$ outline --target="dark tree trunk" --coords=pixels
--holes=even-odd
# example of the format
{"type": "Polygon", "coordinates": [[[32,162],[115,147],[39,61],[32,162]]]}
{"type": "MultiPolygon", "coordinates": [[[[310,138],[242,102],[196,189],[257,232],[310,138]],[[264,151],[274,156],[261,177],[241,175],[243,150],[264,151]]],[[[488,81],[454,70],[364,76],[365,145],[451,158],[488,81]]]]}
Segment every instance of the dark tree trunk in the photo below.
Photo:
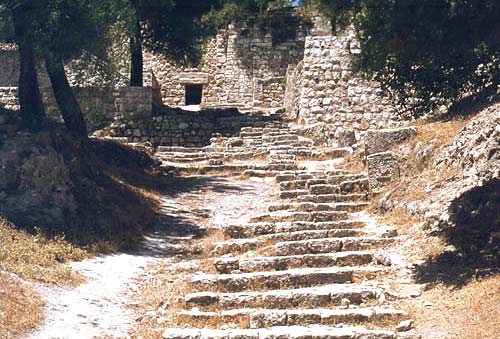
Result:
{"type": "Polygon", "coordinates": [[[138,16],[137,9],[136,10],[136,24],[130,38],[131,71],[130,78],[130,86],[134,86],[143,87],[143,60],[142,41],[140,24],[138,16]]]}
{"type": "Polygon", "coordinates": [[[35,62],[33,46],[28,26],[29,24],[24,12],[25,10],[21,5],[12,10],[13,18],[15,40],[18,47],[20,62],[20,70],[18,90],[18,94],[21,111],[22,126],[34,132],[42,129],[45,117],[45,113],[39,87],[35,62]]]}
{"type": "Polygon", "coordinates": [[[62,59],[56,57],[50,53],[46,53],[45,58],[47,72],[49,76],[56,101],[66,126],[68,130],[82,138],[87,138],[87,129],[81,109],[70,86],[64,69],[64,64],[62,59]]]}

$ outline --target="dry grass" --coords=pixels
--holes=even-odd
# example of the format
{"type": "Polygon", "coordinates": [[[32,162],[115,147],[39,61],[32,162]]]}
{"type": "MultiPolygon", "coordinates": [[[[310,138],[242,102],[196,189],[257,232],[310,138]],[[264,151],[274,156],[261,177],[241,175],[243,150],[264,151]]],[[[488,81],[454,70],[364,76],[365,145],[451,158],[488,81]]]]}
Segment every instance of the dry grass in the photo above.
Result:
{"type": "Polygon", "coordinates": [[[436,329],[436,325],[445,332],[435,338],[458,339],[499,339],[500,331],[500,275],[480,280],[472,281],[462,288],[454,289],[440,284],[423,293],[421,300],[412,306],[416,319],[416,327],[424,333],[432,334],[436,329]],[[432,306],[425,308],[423,300],[432,302],[432,306]]]}
{"type": "Polygon", "coordinates": [[[137,339],[141,339],[162,338],[161,334],[163,329],[169,326],[178,326],[180,320],[177,316],[177,312],[183,309],[183,303],[179,298],[194,291],[190,283],[189,274],[194,272],[182,271],[168,272],[164,263],[159,266],[154,268],[154,273],[151,278],[141,283],[141,294],[138,300],[137,311],[141,316],[137,319],[138,323],[132,334],[132,338],[137,339]],[[155,312],[155,316],[151,317],[143,316],[149,312],[155,312]]]}
{"type": "Polygon", "coordinates": [[[0,270],[2,270],[14,273],[24,279],[34,281],[58,284],[75,284],[81,281],[81,278],[62,264],[72,260],[81,260],[88,255],[86,252],[68,243],[61,237],[57,237],[53,239],[48,239],[41,234],[31,235],[24,231],[15,229],[14,226],[4,219],[0,219],[0,270]]]}
{"type": "MultiPolygon", "coordinates": [[[[422,338],[461,339],[495,339],[500,337],[500,276],[493,276],[480,281],[473,279],[461,288],[449,287],[442,283],[432,283],[420,298],[407,300],[403,306],[416,321],[415,327],[422,338]],[[423,306],[426,301],[432,302],[432,306],[423,306]]],[[[443,122],[418,122],[418,134],[403,146],[397,146],[395,150],[406,148],[410,150],[409,155],[402,165],[402,179],[386,187],[385,192],[390,198],[399,202],[412,202],[428,198],[431,192],[442,187],[450,180],[455,180],[459,169],[449,168],[432,168],[433,156],[438,153],[440,148],[450,143],[459,133],[468,121],[461,118],[443,122]],[[417,153],[429,145],[433,146],[435,150],[429,157],[417,157],[417,153]]],[[[443,238],[429,235],[417,218],[396,208],[380,216],[384,222],[396,225],[400,233],[400,238],[392,251],[404,254],[410,262],[417,261],[427,262],[453,250],[443,238]]],[[[377,211],[372,207],[372,213],[377,211]]]]}
{"type": "Polygon", "coordinates": [[[431,145],[436,150],[448,145],[459,133],[463,127],[467,124],[468,120],[461,118],[457,118],[449,121],[428,122],[422,121],[417,121],[418,134],[402,146],[399,145],[394,147],[393,151],[398,154],[399,149],[403,147],[410,150],[408,157],[401,163],[401,178],[385,187],[382,193],[390,193],[392,199],[398,201],[417,201],[423,199],[429,194],[429,190],[439,187],[449,180],[454,178],[458,174],[458,169],[453,168],[437,169],[431,166],[433,162],[436,151],[432,152],[426,157],[419,156],[419,152],[431,145]]]}
{"type": "Polygon", "coordinates": [[[29,289],[12,280],[0,273],[0,339],[9,339],[17,337],[30,331],[36,328],[42,319],[42,310],[43,304],[38,295],[29,289]]]}

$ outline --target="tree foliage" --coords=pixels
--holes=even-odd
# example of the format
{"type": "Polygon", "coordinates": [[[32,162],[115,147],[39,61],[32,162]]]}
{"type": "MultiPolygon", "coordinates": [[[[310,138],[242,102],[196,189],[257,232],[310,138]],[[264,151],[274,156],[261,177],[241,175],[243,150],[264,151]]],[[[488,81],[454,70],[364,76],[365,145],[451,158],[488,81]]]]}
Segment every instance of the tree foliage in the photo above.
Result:
{"type": "Polygon", "coordinates": [[[220,8],[212,10],[209,14],[204,17],[204,21],[209,27],[216,28],[224,27],[231,23],[245,23],[247,26],[256,28],[265,33],[270,33],[275,45],[295,38],[300,30],[310,28],[312,24],[309,18],[301,11],[293,10],[292,1],[288,0],[220,0],[220,8]]]}
{"type": "Polygon", "coordinates": [[[327,14],[335,25],[354,24],[361,44],[362,50],[357,62],[360,68],[369,74],[376,76],[401,104],[409,108],[414,115],[420,115],[442,105],[448,105],[470,95],[482,96],[496,93],[500,84],[500,2],[496,0],[375,0],[314,0],[316,4],[322,12],[327,14]]]}

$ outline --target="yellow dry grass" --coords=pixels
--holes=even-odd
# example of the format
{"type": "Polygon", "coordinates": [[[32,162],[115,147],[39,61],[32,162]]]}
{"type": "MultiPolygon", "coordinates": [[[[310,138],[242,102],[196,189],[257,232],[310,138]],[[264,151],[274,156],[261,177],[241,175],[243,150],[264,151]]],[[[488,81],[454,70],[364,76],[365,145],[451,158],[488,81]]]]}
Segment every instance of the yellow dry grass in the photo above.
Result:
{"type": "Polygon", "coordinates": [[[474,280],[458,290],[439,284],[424,292],[420,301],[412,306],[414,313],[417,327],[429,331],[436,326],[445,331],[439,338],[454,339],[497,339],[500,335],[500,276],[494,276],[480,280],[474,280]],[[432,302],[432,306],[423,306],[423,300],[432,302]]]}
{"type": "MultiPolygon", "coordinates": [[[[418,152],[431,144],[436,150],[450,143],[459,133],[469,120],[462,118],[456,118],[452,120],[433,122],[417,121],[418,134],[412,138],[404,145],[411,150],[408,158],[401,164],[401,178],[385,187],[382,193],[391,192],[392,199],[399,201],[417,201],[424,198],[428,193],[428,189],[440,187],[444,183],[457,175],[459,169],[451,168],[441,168],[438,170],[431,166],[434,159],[433,154],[429,157],[417,157],[418,152]]],[[[401,146],[397,145],[396,149],[401,146]]]]}
{"type": "Polygon", "coordinates": [[[23,286],[4,275],[0,273],[0,339],[9,339],[18,337],[36,328],[42,320],[42,311],[43,304],[38,295],[28,288],[23,286]]]}
{"type": "Polygon", "coordinates": [[[49,239],[40,234],[32,235],[22,230],[18,230],[10,223],[6,220],[0,218],[0,270],[11,272],[26,280],[58,284],[74,284],[80,282],[81,278],[64,265],[63,264],[71,260],[81,260],[87,256],[86,252],[68,243],[61,237],[57,237],[53,239],[49,239]]]}

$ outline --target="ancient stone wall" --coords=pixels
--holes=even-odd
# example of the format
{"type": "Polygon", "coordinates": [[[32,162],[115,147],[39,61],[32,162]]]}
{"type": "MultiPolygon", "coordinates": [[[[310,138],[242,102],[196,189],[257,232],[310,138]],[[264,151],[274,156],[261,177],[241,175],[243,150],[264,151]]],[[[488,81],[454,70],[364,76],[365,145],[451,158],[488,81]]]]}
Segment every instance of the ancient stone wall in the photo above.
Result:
{"type": "Polygon", "coordinates": [[[203,84],[203,95],[202,104],[229,104],[233,103],[269,107],[282,107],[284,100],[285,78],[288,65],[298,63],[303,57],[304,36],[300,36],[296,39],[292,39],[279,44],[273,44],[271,35],[263,33],[257,29],[230,26],[227,30],[221,30],[218,35],[207,44],[202,62],[199,67],[189,68],[177,66],[163,56],[146,53],[145,60],[146,70],[151,70],[154,78],[161,88],[162,98],[165,104],[173,106],[181,106],[185,104],[185,84],[203,84]]]}
{"type": "Polygon", "coordinates": [[[284,106],[288,114],[289,118],[293,119],[297,119],[300,108],[301,91],[303,87],[303,61],[296,65],[289,65],[287,72],[286,81],[286,85],[284,101],[284,106]]]}
{"type": "Polygon", "coordinates": [[[179,109],[167,109],[167,111],[154,116],[136,119],[118,119],[111,125],[110,136],[116,138],[123,138],[130,142],[149,142],[157,146],[175,146],[202,147],[210,144],[210,139],[215,136],[233,136],[237,135],[242,127],[249,126],[262,126],[266,120],[271,118],[259,115],[243,114],[234,109],[224,110],[208,110],[201,112],[193,112],[183,111],[179,109]]]}
{"type": "Polygon", "coordinates": [[[304,58],[302,67],[289,68],[287,90],[285,101],[290,116],[297,119],[306,126],[323,126],[317,130],[323,133],[327,130],[330,138],[337,138],[343,133],[348,130],[364,131],[370,128],[374,129],[398,125],[396,109],[384,94],[379,83],[365,79],[355,72],[352,64],[353,58],[359,51],[358,43],[353,34],[348,31],[343,34],[336,36],[306,36],[304,58]]]}
{"type": "MultiPolygon", "coordinates": [[[[123,87],[123,79],[118,76],[112,81],[107,78],[105,71],[96,64],[86,63],[87,69],[78,64],[83,61],[77,61],[65,67],[71,85],[84,114],[90,131],[102,127],[111,121],[116,115],[130,117],[150,114],[152,110],[152,88],[123,87]],[[85,72],[79,75],[78,72],[85,72]]],[[[7,109],[15,110],[19,109],[18,92],[19,63],[17,49],[11,45],[0,45],[0,105],[7,109]]],[[[47,73],[44,67],[40,65],[38,72],[39,84],[43,102],[44,102],[47,115],[57,121],[62,121],[47,73]]]]}

